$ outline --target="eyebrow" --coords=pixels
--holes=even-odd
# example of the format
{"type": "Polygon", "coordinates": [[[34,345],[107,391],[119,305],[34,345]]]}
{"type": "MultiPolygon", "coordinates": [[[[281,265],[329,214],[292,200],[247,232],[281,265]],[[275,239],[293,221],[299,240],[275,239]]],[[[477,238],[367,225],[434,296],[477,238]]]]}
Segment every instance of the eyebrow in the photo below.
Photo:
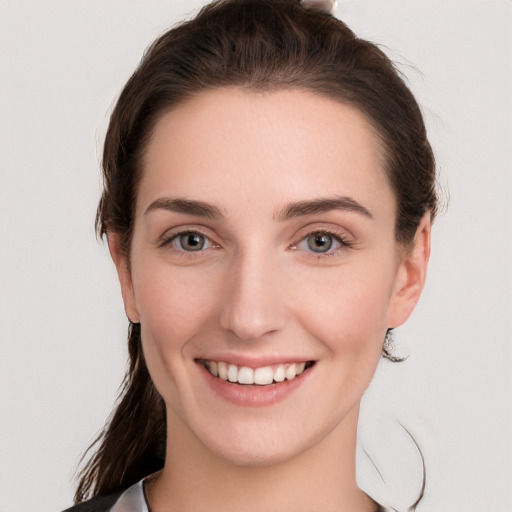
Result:
{"type": "Polygon", "coordinates": [[[275,217],[280,221],[292,218],[326,212],[333,210],[341,210],[360,214],[370,219],[374,219],[369,210],[352,198],[345,196],[339,196],[331,198],[322,198],[291,203],[285,206],[275,217]]]}
{"type": "MultiPolygon", "coordinates": [[[[339,197],[314,199],[301,201],[290,203],[274,215],[274,218],[281,221],[297,217],[315,214],[322,213],[334,210],[340,210],[357,213],[373,220],[373,217],[368,209],[350,197],[341,196],[339,197]]],[[[172,212],[181,213],[212,219],[223,219],[224,216],[219,208],[206,202],[182,198],[173,198],[165,197],[157,199],[151,203],[145,211],[144,215],[156,210],[161,209],[172,212]]]]}
{"type": "Polygon", "coordinates": [[[172,212],[181,213],[212,219],[216,219],[224,217],[220,209],[208,203],[200,201],[181,198],[166,198],[157,199],[151,203],[145,211],[144,216],[153,211],[161,209],[172,212]]]}

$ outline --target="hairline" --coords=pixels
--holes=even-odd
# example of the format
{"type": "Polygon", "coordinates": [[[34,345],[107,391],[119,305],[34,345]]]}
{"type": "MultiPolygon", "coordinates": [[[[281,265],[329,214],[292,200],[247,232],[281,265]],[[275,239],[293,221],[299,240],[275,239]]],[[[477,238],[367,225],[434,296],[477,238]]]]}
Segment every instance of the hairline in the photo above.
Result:
{"type": "MultiPolygon", "coordinates": [[[[136,172],[133,183],[133,196],[134,200],[131,223],[124,246],[129,254],[134,227],[136,206],[140,183],[146,166],[147,154],[157,126],[164,117],[204,94],[215,91],[229,89],[236,89],[249,94],[259,94],[263,95],[283,91],[296,91],[305,93],[318,98],[323,98],[351,108],[359,113],[373,136],[375,143],[375,152],[386,181],[392,192],[395,203],[395,240],[405,247],[409,244],[399,240],[398,226],[399,204],[396,190],[391,182],[389,168],[390,150],[382,133],[383,131],[369,113],[356,101],[344,100],[342,96],[343,92],[342,86],[330,93],[319,88],[315,88],[315,84],[300,83],[289,83],[277,80],[263,81],[252,81],[246,80],[238,83],[198,86],[193,90],[184,94],[176,101],[159,109],[149,121],[139,146],[139,150],[135,160],[135,166],[136,172]]],[[[107,234],[109,230],[105,230],[107,234]]]]}

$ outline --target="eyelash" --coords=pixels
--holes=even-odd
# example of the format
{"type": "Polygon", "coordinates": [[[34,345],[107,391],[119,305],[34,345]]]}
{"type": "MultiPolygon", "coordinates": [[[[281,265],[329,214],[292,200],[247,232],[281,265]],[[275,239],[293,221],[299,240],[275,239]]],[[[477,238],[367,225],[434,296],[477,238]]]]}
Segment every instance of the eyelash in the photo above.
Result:
{"type": "MultiPolygon", "coordinates": [[[[221,246],[210,239],[211,238],[197,229],[185,229],[164,238],[161,242],[158,247],[161,248],[172,245],[177,253],[186,257],[197,257],[209,249],[215,249],[221,246]],[[183,235],[199,235],[209,247],[194,250],[188,250],[174,246],[174,242],[178,241],[183,235]]],[[[319,258],[330,257],[338,255],[342,251],[349,249],[353,246],[353,242],[339,233],[332,230],[319,228],[310,231],[297,242],[290,245],[288,249],[295,250],[300,250],[300,244],[307,243],[309,237],[316,236],[316,237],[323,236],[330,237],[334,244],[340,245],[332,251],[330,246],[326,252],[302,249],[307,253],[314,257],[319,258]]]]}

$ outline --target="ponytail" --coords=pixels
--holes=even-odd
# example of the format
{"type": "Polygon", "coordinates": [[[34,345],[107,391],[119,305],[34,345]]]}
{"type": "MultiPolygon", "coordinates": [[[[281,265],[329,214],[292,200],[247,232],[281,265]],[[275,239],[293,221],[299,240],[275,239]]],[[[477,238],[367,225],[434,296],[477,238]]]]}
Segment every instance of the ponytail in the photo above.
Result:
{"type": "Polygon", "coordinates": [[[148,373],[141,346],[140,325],[131,323],[129,327],[128,345],[129,349],[129,367],[121,388],[118,404],[103,430],[84,454],[81,461],[98,444],[96,452],[79,473],[79,482],[74,498],[76,504],[99,495],[105,495],[122,490],[137,482],[146,476],[162,468],[164,464],[166,431],[165,408],[163,400],[155,388],[148,373]]]}

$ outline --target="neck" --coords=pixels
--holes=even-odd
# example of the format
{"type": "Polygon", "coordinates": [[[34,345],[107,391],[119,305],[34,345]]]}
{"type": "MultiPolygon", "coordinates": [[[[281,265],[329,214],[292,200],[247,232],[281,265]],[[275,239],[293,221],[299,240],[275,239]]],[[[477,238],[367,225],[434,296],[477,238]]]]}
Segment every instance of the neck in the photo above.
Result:
{"type": "Polygon", "coordinates": [[[146,490],[151,509],[155,512],[165,511],[196,512],[208,510],[223,512],[240,512],[279,511],[310,512],[314,510],[326,510],[340,512],[375,512],[377,505],[357,487],[355,471],[355,452],[358,411],[356,407],[329,435],[304,451],[283,462],[258,466],[239,466],[219,457],[210,451],[192,434],[174,419],[168,418],[168,443],[165,467],[160,474],[147,485],[146,490]]]}

